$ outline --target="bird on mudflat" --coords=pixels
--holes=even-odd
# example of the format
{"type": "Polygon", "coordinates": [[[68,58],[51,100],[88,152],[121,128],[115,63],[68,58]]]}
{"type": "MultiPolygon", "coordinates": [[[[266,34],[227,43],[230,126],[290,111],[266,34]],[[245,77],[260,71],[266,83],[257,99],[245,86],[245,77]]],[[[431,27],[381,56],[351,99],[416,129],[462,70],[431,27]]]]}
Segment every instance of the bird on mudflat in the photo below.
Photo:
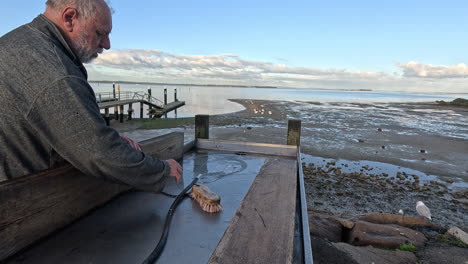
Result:
{"type": "Polygon", "coordinates": [[[429,219],[429,220],[433,220],[431,218],[431,214],[430,210],[422,201],[418,201],[416,204],[416,210],[419,215],[429,219]]]}

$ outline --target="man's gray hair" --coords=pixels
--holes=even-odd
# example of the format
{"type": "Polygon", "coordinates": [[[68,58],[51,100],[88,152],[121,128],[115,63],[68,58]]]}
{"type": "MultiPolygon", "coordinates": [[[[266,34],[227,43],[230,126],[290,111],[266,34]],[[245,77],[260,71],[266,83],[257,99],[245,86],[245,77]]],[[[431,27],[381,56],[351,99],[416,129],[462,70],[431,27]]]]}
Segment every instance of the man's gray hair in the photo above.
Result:
{"type": "Polygon", "coordinates": [[[102,3],[107,4],[111,12],[114,13],[113,9],[112,9],[108,0],[47,0],[46,5],[51,8],[57,10],[62,10],[68,6],[74,6],[77,10],[79,15],[83,16],[83,18],[87,19],[92,18],[96,15],[97,11],[102,3]]]}

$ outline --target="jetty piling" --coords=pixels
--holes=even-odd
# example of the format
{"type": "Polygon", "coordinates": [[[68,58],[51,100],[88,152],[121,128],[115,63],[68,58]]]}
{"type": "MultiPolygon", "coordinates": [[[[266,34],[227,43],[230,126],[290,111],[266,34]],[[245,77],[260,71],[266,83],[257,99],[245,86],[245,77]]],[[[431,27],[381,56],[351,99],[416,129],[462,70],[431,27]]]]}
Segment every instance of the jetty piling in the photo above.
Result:
{"type": "Polygon", "coordinates": [[[111,125],[110,124],[109,108],[105,108],[105,121],[107,126],[111,125]]]}
{"type": "MultiPolygon", "coordinates": [[[[114,119],[117,120],[118,120],[118,108],[116,105],[114,108],[114,119]]],[[[116,100],[116,96],[115,83],[113,83],[113,99],[116,100]]]]}
{"type": "Polygon", "coordinates": [[[143,116],[143,102],[140,102],[140,117],[142,120],[143,116]]]}
{"type": "MultiPolygon", "coordinates": [[[[168,89],[164,88],[164,105],[167,105],[167,90],[168,89]]],[[[166,118],[167,118],[167,113],[163,116],[166,118]]]]}
{"type": "MultiPolygon", "coordinates": [[[[120,117],[119,119],[120,123],[123,123],[124,113],[124,105],[120,105],[119,107],[120,109],[120,117]]],[[[119,102],[120,100],[120,91],[119,93],[119,102]]]]}
{"type": "Polygon", "coordinates": [[[132,107],[132,103],[129,103],[129,107],[127,111],[128,111],[128,120],[132,120],[132,114],[133,110],[132,107]]]}

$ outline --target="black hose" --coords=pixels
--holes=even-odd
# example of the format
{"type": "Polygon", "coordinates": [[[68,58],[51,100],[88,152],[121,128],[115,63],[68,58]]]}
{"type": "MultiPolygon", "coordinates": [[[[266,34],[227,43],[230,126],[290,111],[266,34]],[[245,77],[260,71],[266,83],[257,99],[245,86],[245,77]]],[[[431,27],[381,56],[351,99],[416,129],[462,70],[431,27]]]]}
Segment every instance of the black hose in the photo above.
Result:
{"type": "Polygon", "coordinates": [[[171,221],[176,208],[180,202],[184,199],[186,195],[188,190],[198,181],[199,177],[197,177],[186,187],[185,187],[181,193],[179,193],[173,202],[166,216],[165,222],[162,234],[160,239],[157,245],[150,255],[146,258],[142,264],[152,264],[158,259],[164,248],[167,241],[168,234],[171,221]]]}

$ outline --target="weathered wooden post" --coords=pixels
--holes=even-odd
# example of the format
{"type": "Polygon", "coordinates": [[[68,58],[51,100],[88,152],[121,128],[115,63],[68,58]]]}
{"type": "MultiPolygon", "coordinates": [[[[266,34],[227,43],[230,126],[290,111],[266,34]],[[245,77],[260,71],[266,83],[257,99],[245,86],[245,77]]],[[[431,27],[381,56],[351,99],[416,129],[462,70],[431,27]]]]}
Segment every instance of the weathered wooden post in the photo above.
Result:
{"type": "MultiPolygon", "coordinates": [[[[177,102],[178,101],[177,96],[177,88],[175,88],[174,91],[174,102],[177,102]]],[[[175,118],[177,118],[177,108],[175,108],[174,112],[175,110],[175,118]]]]}
{"type": "Polygon", "coordinates": [[[120,105],[119,108],[120,106],[120,123],[123,123],[124,113],[124,105],[120,105]]]}
{"type": "MultiPolygon", "coordinates": [[[[164,106],[168,105],[167,104],[167,88],[164,88],[164,106]]],[[[167,118],[167,113],[163,116],[166,118],[167,118]]]]}
{"type": "Polygon", "coordinates": [[[128,120],[132,120],[132,111],[133,113],[132,103],[129,103],[128,114],[128,120]]]}
{"type": "MultiPolygon", "coordinates": [[[[114,106],[114,119],[117,120],[118,120],[118,106],[114,106]]],[[[113,101],[116,101],[117,100],[116,97],[115,83],[113,83],[113,101]]]]}
{"type": "Polygon", "coordinates": [[[143,119],[143,102],[140,102],[140,119],[143,119]]]}
{"type": "Polygon", "coordinates": [[[287,141],[287,145],[301,146],[300,145],[301,125],[301,120],[288,120],[288,128],[287,141]]]}
{"type": "Polygon", "coordinates": [[[195,118],[195,138],[205,139],[209,139],[209,115],[196,115],[195,118]]]}
{"type": "Polygon", "coordinates": [[[110,126],[110,121],[109,112],[109,108],[105,108],[105,119],[104,117],[107,126],[110,126]]]}
{"type": "Polygon", "coordinates": [[[116,120],[120,119],[119,118],[118,106],[115,106],[114,109],[114,119],[116,120]]]}
{"type": "MultiPolygon", "coordinates": [[[[151,92],[151,88],[148,88],[148,102],[151,103],[151,96],[152,98],[151,92]]],[[[149,112],[151,113],[152,106],[150,104],[149,107],[149,112]]],[[[149,115],[150,119],[152,116],[150,113],[149,115]]]]}

